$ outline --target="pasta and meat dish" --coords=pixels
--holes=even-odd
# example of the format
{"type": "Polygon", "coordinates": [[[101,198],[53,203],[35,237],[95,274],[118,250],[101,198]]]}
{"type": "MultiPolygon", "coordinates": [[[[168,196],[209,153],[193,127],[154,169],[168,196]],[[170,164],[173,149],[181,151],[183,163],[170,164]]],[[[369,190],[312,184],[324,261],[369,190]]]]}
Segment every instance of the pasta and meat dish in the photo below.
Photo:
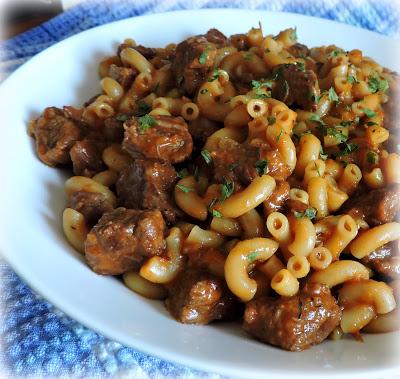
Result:
{"type": "Polygon", "coordinates": [[[68,200],[62,217],[65,236],[73,247],[84,255],[90,268],[98,274],[119,276],[130,289],[148,298],[164,300],[169,313],[178,321],[189,324],[206,324],[218,320],[239,321],[250,335],[263,342],[293,351],[301,351],[328,338],[339,339],[347,333],[361,339],[361,332],[389,332],[397,329],[399,312],[396,303],[400,287],[400,223],[396,221],[400,203],[400,142],[396,112],[399,90],[398,75],[383,67],[357,49],[346,51],[334,45],[311,48],[297,42],[296,29],[291,28],[274,35],[264,35],[261,26],[246,33],[227,37],[216,29],[161,48],[144,47],[129,38],[119,45],[115,55],[104,59],[99,65],[101,91],[81,107],[46,108],[38,118],[30,122],[29,131],[36,141],[37,156],[48,166],[66,167],[74,173],[64,184],[68,200]]]}

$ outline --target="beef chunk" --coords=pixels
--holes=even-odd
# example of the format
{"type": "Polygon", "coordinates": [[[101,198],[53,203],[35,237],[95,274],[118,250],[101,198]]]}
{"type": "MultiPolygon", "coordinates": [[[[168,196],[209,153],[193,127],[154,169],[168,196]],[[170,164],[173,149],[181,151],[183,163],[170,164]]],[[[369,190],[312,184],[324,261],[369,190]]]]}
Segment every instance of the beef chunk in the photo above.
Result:
{"type": "Polygon", "coordinates": [[[364,218],[365,220],[370,226],[382,224],[394,221],[400,210],[400,185],[395,184],[390,186],[369,191],[352,196],[343,206],[345,211],[350,214],[356,214],[364,218]]]}
{"type": "Polygon", "coordinates": [[[122,143],[124,136],[124,134],[123,121],[118,120],[119,116],[116,116],[105,119],[104,122],[103,133],[104,137],[108,142],[113,143],[122,143]]]}
{"type": "Polygon", "coordinates": [[[370,254],[362,259],[362,263],[373,270],[380,275],[387,279],[400,279],[400,259],[397,240],[395,241],[384,245],[378,248],[370,254]]]}
{"type": "Polygon", "coordinates": [[[157,54],[156,49],[143,46],[144,45],[139,45],[132,47],[132,48],[137,51],[141,54],[147,59],[149,60],[154,58],[156,55],[157,54]]]}
{"type": "Polygon", "coordinates": [[[45,109],[43,113],[38,119],[34,121],[33,130],[33,134],[36,140],[36,147],[37,153],[41,161],[50,166],[54,166],[62,164],[66,164],[70,162],[70,158],[69,151],[76,141],[80,139],[81,135],[81,131],[77,123],[65,116],[62,110],[54,107],[50,107],[45,109]]]}
{"type": "Polygon", "coordinates": [[[267,160],[267,166],[265,172],[278,180],[283,180],[288,176],[290,172],[277,149],[271,149],[266,143],[258,144],[247,143],[241,144],[229,138],[219,140],[216,149],[210,152],[213,162],[213,166],[214,180],[218,182],[222,182],[224,178],[246,186],[255,178],[259,176],[257,169],[257,163],[261,160],[267,160]]]}
{"type": "Polygon", "coordinates": [[[94,226],[105,212],[109,212],[113,210],[112,204],[105,198],[103,194],[99,193],[82,191],[79,191],[72,194],[69,198],[67,205],[68,208],[74,209],[84,215],[86,223],[90,227],[94,226]]]}
{"type": "Polygon", "coordinates": [[[125,133],[123,147],[133,158],[140,158],[144,157],[164,160],[173,163],[182,162],[191,155],[193,147],[193,142],[186,123],[181,117],[163,116],[155,116],[151,119],[155,121],[155,125],[151,125],[147,130],[144,130],[137,119],[132,119],[124,123],[125,133]]]}
{"type": "Polygon", "coordinates": [[[121,207],[109,212],[105,213],[100,219],[98,223],[94,226],[88,235],[85,244],[85,251],[86,259],[90,267],[96,272],[100,274],[105,274],[118,275],[133,269],[137,269],[142,262],[147,258],[156,255],[160,255],[164,252],[166,244],[164,237],[166,230],[164,219],[159,211],[143,211],[127,209],[121,207]]]}
{"type": "Polygon", "coordinates": [[[172,196],[172,192],[177,176],[175,169],[170,163],[156,160],[152,160],[136,159],[133,163],[122,172],[119,179],[116,184],[118,199],[121,205],[128,208],[141,209],[159,209],[168,222],[173,223],[181,216],[180,210],[176,207],[172,196]]]}
{"type": "Polygon", "coordinates": [[[316,110],[316,100],[320,93],[317,76],[312,70],[308,70],[302,71],[296,64],[284,64],[282,65],[278,65],[274,70],[274,75],[277,78],[274,86],[272,92],[273,97],[284,102],[289,106],[294,103],[307,110],[316,110]]]}
{"type": "Polygon", "coordinates": [[[188,269],[183,272],[180,276],[171,283],[168,289],[169,295],[166,301],[166,306],[172,316],[182,323],[191,324],[206,324],[212,321],[222,319],[228,317],[233,311],[235,303],[233,296],[228,290],[223,279],[218,278],[207,272],[198,270],[188,269]]]}
{"type": "Polygon", "coordinates": [[[341,318],[341,311],[335,299],[330,293],[329,288],[324,285],[316,283],[309,283],[297,295],[290,297],[282,297],[278,299],[266,298],[260,298],[249,302],[246,307],[243,326],[246,331],[258,339],[269,344],[278,346],[284,349],[294,351],[300,351],[306,349],[311,345],[320,343],[325,339],[339,323],[341,318]]]}
{"type": "Polygon", "coordinates": [[[129,67],[121,67],[114,64],[112,64],[109,68],[109,73],[108,71],[109,76],[115,80],[126,90],[130,87],[134,79],[138,72],[138,71],[133,69],[129,67]]]}
{"type": "Polygon", "coordinates": [[[248,40],[248,36],[245,34],[236,34],[230,36],[230,43],[240,51],[248,50],[250,47],[248,40]]]}
{"type": "Polygon", "coordinates": [[[310,52],[307,46],[299,43],[296,43],[288,48],[289,53],[293,55],[294,57],[299,58],[304,58],[308,56],[309,56],[310,52]]]}
{"type": "Polygon", "coordinates": [[[309,207],[309,205],[302,202],[298,200],[293,199],[289,199],[285,202],[285,206],[289,212],[295,214],[295,212],[304,213],[309,207]]]}
{"type": "Polygon", "coordinates": [[[289,194],[290,188],[289,183],[285,181],[277,181],[276,186],[274,190],[270,196],[263,202],[264,210],[265,214],[268,215],[273,212],[277,212],[281,210],[285,202],[289,198],[289,194]]]}
{"type": "Polygon", "coordinates": [[[88,177],[91,177],[105,168],[102,158],[102,152],[105,146],[103,142],[87,139],[83,139],[85,140],[75,142],[70,151],[70,156],[72,161],[73,167],[73,171],[75,175],[80,175],[88,177]]]}
{"type": "Polygon", "coordinates": [[[204,118],[198,118],[194,120],[189,122],[188,127],[189,131],[193,138],[195,147],[198,146],[203,146],[206,142],[207,138],[217,131],[220,127],[217,122],[204,118]]]}
{"type": "Polygon", "coordinates": [[[216,45],[218,48],[226,46],[228,42],[228,40],[226,36],[216,28],[213,28],[209,30],[208,31],[204,36],[207,40],[208,41],[216,45]]]}
{"type": "Polygon", "coordinates": [[[213,67],[216,54],[216,50],[215,45],[208,41],[206,37],[202,36],[195,36],[187,39],[177,45],[175,53],[172,59],[171,66],[172,71],[176,80],[176,86],[179,88],[183,86],[184,91],[189,95],[193,95],[201,84],[204,82],[206,75],[210,72],[213,67]]]}

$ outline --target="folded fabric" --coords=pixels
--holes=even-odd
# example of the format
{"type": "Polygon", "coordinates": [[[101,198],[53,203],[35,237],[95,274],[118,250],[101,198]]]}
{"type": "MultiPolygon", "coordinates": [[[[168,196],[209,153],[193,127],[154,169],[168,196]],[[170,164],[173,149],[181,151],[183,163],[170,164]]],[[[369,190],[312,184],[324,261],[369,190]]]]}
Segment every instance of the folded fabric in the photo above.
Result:
{"type": "MultiPolygon", "coordinates": [[[[216,374],[209,374],[164,361],[114,342],[84,327],[68,317],[31,291],[27,285],[14,273],[4,261],[0,261],[0,340],[3,348],[0,352],[0,370],[11,377],[18,376],[22,377],[33,376],[97,377],[124,376],[136,378],[221,378],[216,374]]],[[[214,8],[229,7],[292,12],[327,18],[366,28],[385,34],[398,37],[400,33],[399,12],[395,4],[390,1],[360,0],[355,1],[329,0],[324,1],[310,0],[251,0],[198,0],[194,1],[176,0],[159,1],[151,0],[110,0],[98,1],[92,0],[83,3],[65,12],[40,26],[0,44],[1,73],[6,76],[34,55],[57,42],[81,31],[106,23],[129,17],[152,13],[183,9],[214,8]]]]}

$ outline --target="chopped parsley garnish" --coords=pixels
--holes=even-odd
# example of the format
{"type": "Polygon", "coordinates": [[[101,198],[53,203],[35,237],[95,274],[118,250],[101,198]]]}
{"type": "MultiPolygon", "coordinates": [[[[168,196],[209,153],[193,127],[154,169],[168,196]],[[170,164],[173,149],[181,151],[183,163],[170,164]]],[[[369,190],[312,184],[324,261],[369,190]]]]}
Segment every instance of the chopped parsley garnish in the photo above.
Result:
{"type": "Polygon", "coordinates": [[[321,119],[319,115],[317,114],[312,114],[309,118],[310,121],[314,121],[320,123],[321,125],[325,125],[325,122],[322,120],[321,119]]]}
{"type": "Polygon", "coordinates": [[[181,190],[181,191],[185,193],[194,192],[194,189],[192,188],[190,188],[180,184],[178,184],[175,186],[181,190]]]}
{"type": "Polygon", "coordinates": [[[321,176],[321,175],[318,167],[315,161],[314,160],[314,165],[317,173],[320,178],[321,176]]]}
{"type": "Polygon", "coordinates": [[[311,220],[315,218],[316,214],[316,210],[313,208],[307,208],[304,212],[300,212],[296,211],[294,212],[294,216],[297,218],[301,218],[306,217],[310,219],[311,220]]]}
{"type": "Polygon", "coordinates": [[[256,99],[261,99],[270,98],[271,96],[269,92],[265,93],[260,92],[256,91],[256,93],[254,97],[256,99]]]}
{"type": "Polygon", "coordinates": [[[349,75],[347,78],[347,82],[351,84],[358,83],[359,83],[359,82],[355,76],[349,75]]]}
{"type": "Polygon", "coordinates": [[[252,262],[258,257],[258,253],[256,252],[252,252],[247,255],[247,261],[248,259],[251,263],[252,262]]]}
{"type": "Polygon", "coordinates": [[[276,120],[276,118],[272,116],[268,116],[267,118],[269,125],[271,125],[275,124],[276,120]]]}
{"type": "Polygon", "coordinates": [[[208,57],[208,53],[210,50],[210,46],[207,46],[201,54],[198,60],[199,60],[199,63],[203,65],[206,63],[208,57]]]}
{"type": "Polygon", "coordinates": [[[208,90],[206,89],[202,89],[201,91],[200,89],[200,94],[204,94],[208,92],[208,90]]]}
{"type": "Polygon", "coordinates": [[[210,152],[206,150],[202,150],[201,152],[201,156],[202,156],[207,165],[211,165],[212,163],[212,158],[210,152]]]}
{"type": "Polygon", "coordinates": [[[146,114],[147,113],[151,110],[151,108],[145,101],[141,100],[138,103],[138,112],[142,115],[146,114]]]}
{"type": "Polygon", "coordinates": [[[378,160],[378,156],[375,152],[371,151],[370,150],[367,154],[367,159],[368,163],[372,164],[376,164],[378,160]]]}
{"type": "Polygon", "coordinates": [[[124,114],[122,114],[117,116],[116,115],[116,119],[119,121],[124,122],[128,120],[129,118],[129,116],[124,114]]]}
{"type": "Polygon", "coordinates": [[[157,124],[153,117],[147,114],[139,118],[139,129],[140,133],[143,133],[149,129],[157,124]]]}
{"type": "Polygon", "coordinates": [[[190,175],[189,174],[189,173],[187,169],[185,168],[184,168],[178,172],[177,175],[180,178],[184,178],[190,175]]]}
{"type": "Polygon", "coordinates": [[[363,110],[365,114],[368,118],[371,118],[376,116],[376,113],[370,109],[368,108],[367,108],[363,109],[363,110]]]}
{"type": "Polygon", "coordinates": [[[341,152],[336,153],[336,157],[339,157],[347,155],[357,150],[358,150],[359,146],[357,144],[351,143],[345,143],[345,147],[344,150],[340,151],[341,152]]]}
{"type": "Polygon", "coordinates": [[[333,87],[330,87],[329,91],[328,92],[328,97],[330,101],[333,101],[337,103],[339,102],[339,98],[333,87]]]}
{"type": "Polygon", "coordinates": [[[329,55],[331,56],[329,57],[336,57],[340,54],[343,53],[339,50],[334,50],[332,51],[331,51],[329,55]]]}
{"type": "Polygon", "coordinates": [[[320,148],[320,157],[322,160],[326,160],[328,158],[328,154],[326,154],[322,146],[320,148]]]}
{"type": "Polygon", "coordinates": [[[220,199],[220,203],[224,201],[232,195],[234,190],[234,183],[231,181],[225,178],[224,177],[224,181],[221,187],[220,199]]]}
{"type": "Polygon", "coordinates": [[[368,126],[370,126],[379,125],[375,122],[370,121],[365,124],[368,126]]]}
{"type": "Polygon", "coordinates": [[[211,212],[213,217],[221,218],[222,216],[222,215],[218,210],[214,209],[213,208],[211,212]]]}
{"type": "Polygon", "coordinates": [[[388,81],[386,79],[382,79],[377,75],[370,75],[368,78],[368,86],[372,93],[374,93],[378,91],[386,91],[389,87],[388,81]]]}
{"type": "Polygon", "coordinates": [[[297,42],[298,38],[297,31],[297,27],[296,27],[294,28],[293,28],[290,34],[290,38],[292,42],[297,42]]]}
{"type": "Polygon", "coordinates": [[[302,62],[296,62],[296,66],[302,71],[305,71],[305,64],[302,62]]]}
{"type": "Polygon", "coordinates": [[[271,96],[270,92],[269,91],[266,93],[262,91],[262,87],[269,87],[269,89],[272,85],[272,83],[268,81],[266,82],[262,82],[254,80],[252,80],[251,83],[252,87],[255,91],[255,98],[258,99],[270,98],[271,96]]]}
{"type": "Polygon", "coordinates": [[[259,176],[265,175],[268,169],[268,161],[264,159],[265,160],[260,160],[256,161],[255,166],[256,169],[259,176]]]}
{"type": "Polygon", "coordinates": [[[341,121],[340,124],[341,126],[346,127],[350,126],[351,125],[351,121],[341,121]]]}
{"type": "Polygon", "coordinates": [[[253,59],[253,54],[248,52],[244,55],[244,59],[249,61],[253,59]]]}
{"type": "Polygon", "coordinates": [[[327,135],[333,136],[334,137],[341,143],[346,142],[348,138],[348,137],[339,130],[336,130],[338,129],[331,127],[327,127],[326,130],[327,135]]]}
{"type": "Polygon", "coordinates": [[[209,80],[207,81],[211,82],[219,78],[220,74],[220,70],[216,68],[213,71],[213,73],[209,80]]]}
{"type": "Polygon", "coordinates": [[[283,130],[281,130],[279,134],[276,138],[276,142],[280,142],[279,141],[283,133],[283,130]]]}

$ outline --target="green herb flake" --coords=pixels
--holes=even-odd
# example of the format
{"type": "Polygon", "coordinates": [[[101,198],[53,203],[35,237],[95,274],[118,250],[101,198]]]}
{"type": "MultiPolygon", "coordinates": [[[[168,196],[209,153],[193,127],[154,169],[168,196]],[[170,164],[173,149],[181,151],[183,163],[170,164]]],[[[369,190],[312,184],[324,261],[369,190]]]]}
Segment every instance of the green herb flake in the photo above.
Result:
{"type": "Polygon", "coordinates": [[[378,91],[382,91],[385,92],[389,87],[388,81],[386,79],[382,79],[376,74],[374,75],[370,75],[368,78],[368,86],[372,93],[374,93],[378,91]]]}
{"type": "Polygon", "coordinates": [[[187,169],[185,168],[184,168],[178,172],[177,175],[180,178],[184,178],[190,175],[189,174],[189,173],[187,169]]]}
{"type": "Polygon", "coordinates": [[[328,127],[326,130],[327,135],[333,136],[335,138],[341,143],[346,142],[348,138],[346,135],[345,135],[340,131],[335,128],[331,127],[328,127]]]}
{"type": "Polygon", "coordinates": [[[347,127],[351,125],[351,121],[341,121],[340,124],[340,126],[347,127]]]}
{"type": "Polygon", "coordinates": [[[231,181],[225,178],[224,177],[224,181],[221,187],[220,199],[220,203],[224,201],[232,195],[234,190],[234,183],[231,181]]]}
{"type": "Polygon", "coordinates": [[[139,132],[142,133],[146,132],[149,129],[157,124],[153,117],[147,114],[138,119],[139,123],[139,132]]]}
{"type": "Polygon", "coordinates": [[[194,189],[192,188],[190,188],[180,184],[177,184],[176,187],[181,190],[181,191],[185,193],[194,192],[194,189]]]}
{"type": "Polygon", "coordinates": [[[209,91],[206,89],[202,89],[201,91],[200,89],[200,94],[205,94],[209,91]]]}
{"type": "Polygon", "coordinates": [[[372,164],[376,164],[378,160],[378,156],[375,152],[371,151],[370,150],[367,154],[367,159],[368,163],[372,164]]]}
{"type": "Polygon", "coordinates": [[[271,125],[275,124],[276,120],[276,118],[272,116],[268,116],[267,118],[269,125],[271,125]]]}
{"type": "Polygon", "coordinates": [[[296,211],[294,212],[294,216],[297,218],[301,218],[306,217],[310,219],[311,220],[315,218],[316,216],[316,210],[313,208],[307,208],[304,212],[300,212],[296,211]]]}
{"type": "Polygon", "coordinates": [[[207,165],[211,165],[212,163],[212,158],[210,152],[206,150],[202,150],[201,152],[201,156],[202,156],[207,165]]]}
{"type": "Polygon", "coordinates": [[[321,176],[321,175],[318,167],[315,161],[314,160],[314,165],[317,173],[320,178],[321,176]]]}
{"type": "Polygon", "coordinates": [[[266,93],[264,93],[256,91],[256,93],[254,97],[256,99],[262,99],[271,98],[271,95],[269,91],[266,93]]]}
{"type": "Polygon", "coordinates": [[[365,114],[368,118],[372,118],[376,116],[376,113],[370,109],[368,108],[366,108],[363,110],[365,114]]]}
{"type": "Polygon", "coordinates": [[[340,53],[341,55],[341,51],[339,50],[335,50],[331,51],[329,55],[331,56],[329,57],[337,57],[340,53]]]}
{"type": "Polygon", "coordinates": [[[339,98],[333,87],[330,87],[330,88],[328,92],[328,96],[329,100],[334,102],[339,103],[339,98]]]}
{"type": "Polygon", "coordinates": [[[256,161],[255,166],[256,170],[260,177],[261,176],[267,173],[268,169],[268,161],[264,159],[265,160],[260,160],[256,161]]]}
{"type": "Polygon", "coordinates": [[[208,81],[211,82],[219,78],[220,74],[220,70],[216,68],[213,71],[212,75],[208,81]]]}
{"type": "Polygon", "coordinates": [[[305,66],[304,62],[296,62],[296,66],[302,71],[304,72],[305,70],[305,66]]]}
{"type": "Polygon", "coordinates": [[[247,53],[244,55],[244,59],[248,61],[251,61],[253,58],[253,54],[251,53],[247,53]]]}
{"type": "Polygon", "coordinates": [[[129,118],[129,116],[125,114],[120,114],[122,115],[117,115],[116,118],[118,121],[124,122],[128,120],[129,118]]]}
{"type": "Polygon", "coordinates": [[[309,118],[310,121],[312,121],[320,123],[321,125],[325,125],[325,122],[322,120],[321,119],[319,115],[317,114],[312,114],[309,118]]]}
{"type": "Polygon", "coordinates": [[[199,60],[198,58],[200,64],[203,65],[207,62],[208,57],[208,53],[210,50],[210,46],[207,46],[201,54],[199,58],[199,60]]]}
{"type": "Polygon", "coordinates": [[[265,93],[262,91],[262,87],[269,87],[269,89],[272,85],[272,82],[268,81],[262,82],[254,80],[252,80],[251,83],[252,89],[255,90],[255,94],[254,98],[259,99],[263,99],[272,97],[271,96],[270,90],[265,93]]]}
{"type": "Polygon", "coordinates": [[[365,124],[368,126],[370,126],[379,125],[375,122],[369,121],[365,124]]]}
{"type": "Polygon", "coordinates": [[[222,216],[221,212],[217,211],[219,210],[214,209],[213,208],[211,212],[213,217],[221,218],[222,216]]]}
{"type": "Polygon", "coordinates": [[[358,83],[359,83],[359,82],[355,76],[350,75],[350,76],[347,77],[347,82],[351,84],[358,83]]]}
{"type": "Polygon", "coordinates": [[[359,146],[357,144],[351,143],[345,143],[345,147],[344,150],[340,151],[341,152],[336,153],[336,157],[339,157],[347,155],[353,152],[358,150],[359,146]]]}
{"type": "Polygon", "coordinates": [[[279,134],[276,138],[276,142],[280,142],[279,141],[283,133],[283,130],[281,130],[279,134]]]}
{"type": "Polygon", "coordinates": [[[251,262],[255,261],[258,256],[258,253],[256,252],[252,252],[247,255],[247,260],[249,260],[251,262]]]}

